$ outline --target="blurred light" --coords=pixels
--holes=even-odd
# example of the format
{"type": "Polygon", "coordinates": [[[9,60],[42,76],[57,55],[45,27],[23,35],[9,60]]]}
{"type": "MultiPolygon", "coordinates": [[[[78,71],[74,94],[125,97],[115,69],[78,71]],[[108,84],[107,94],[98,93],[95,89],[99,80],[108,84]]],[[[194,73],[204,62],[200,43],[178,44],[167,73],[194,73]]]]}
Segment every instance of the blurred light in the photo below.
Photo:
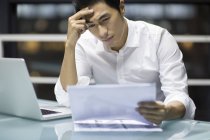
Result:
{"type": "Polygon", "coordinates": [[[60,32],[65,33],[67,33],[68,20],[64,20],[60,21],[58,27],[59,25],[58,29],[59,27],[60,32]]]}
{"type": "Polygon", "coordinates": [[[190,19],[194,17],[196,13],[195,7],[193,5],[187,4],[188,5],[180,4],[168,4],[167,6],[166,4],[166,9],[165,13],[168,19],[190,19]]]}
{"type": "Polygon", "coordinates": [[[22,17],[29,18],[36,17],[37,13],[36,6],[35,5],[23,4],[19,4],[17,7],[17,15],[18,17],[22,17]]]}
{"type": "Polygon", "coordinates": [[[163,17],[164,12],[163,5],[157,4],[128,4],[124,7],[126,8],[125,13],[126,16],[130,17],[134,17],[138,19],[145,18],[159,19],[159,18],[163,17]]]}
{"type": "Polygon", "coordinates": [[[57,16],[61,17],[65,17],[65,18],[72,15],[74,12],[74,8],[72,4],[58,4],[60,5],[52,4],[36,4],[38,5],[30,4],[18,4],[17,9],[17,13],[18,17],[29,18],[42,18],[51,19],[57,16]]]}
{"type": "Polygon", "coordinates": [[[126,8],[126,12],[125,15],[129,17],[134,17],[137,19],[143,19],[141,18],[148,19],[159,19],[163,18],[174,19],[188,19],[194,17],[196,13],[196,10],[194,6],[189,4],[127,4],[125,8],[126,8]]]}
{"type": "Polygon", "coordinates": [[[42,32],[46,30],[48,26],[48,21],[43,19],[40,19],[36,21],[35,24],[35,30],[39,32],[42,32]]]}
{"type": "Polygon", "coordinates": [[[160,26],[167,29],[169,31],[173,30],[172,29],[170,22],[166,20],[162,20],[159,22],[159,26],[160,26]]]}
{"type": "Polygon", "coordinates": [[[31,55],[37,54],[40,50],[41,45],[40,42],[32,41],[27,41],[29,42],[19,43],[18,45],[19,49],[24,52],[28,54],[33,54],[31,55]]]}
{"type": "Polygon", "coordinates": [[[194,43],[192,42],[182,42],[181,45],[182,46],[184,50],[189,51],[193,49],[194,43]]]}
{"type": "Polygon", "coordinates": [[[56,10],[56,5],[54,4],[45,4],[43,5],[38,5],[36,9],[37,9],[37,16],[40,17],[41,16],[43,18],[51,18],[55,17],[56,13],[57,15],[56,10]]]}
{"type": "Polygon", "coordinates": [[[58,16],[63,17],[69,17],[70,16],[75,12],[74,7],[72,4],[59,4],[61,5],[57,5],[57,8],[56,6],[58,16]]]}

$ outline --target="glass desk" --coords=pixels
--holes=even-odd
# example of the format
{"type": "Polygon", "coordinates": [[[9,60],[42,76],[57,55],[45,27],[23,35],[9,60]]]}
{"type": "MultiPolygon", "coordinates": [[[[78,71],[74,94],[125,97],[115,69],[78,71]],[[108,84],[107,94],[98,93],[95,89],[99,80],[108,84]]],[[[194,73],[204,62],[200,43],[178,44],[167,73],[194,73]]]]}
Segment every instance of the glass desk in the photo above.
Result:
{"type": "Polygon", "coordinates": [[[38,121],[21,118],[0,114],[0,140],[58,140],[142,140],[199,140],[210,140],[210,122],[197,121],[193,120],[182,120],[166,121],[160,126],[163,128],[163,132],[73,132],[72,129],[73,127],[71,118],[47,121],[38,121]]]}

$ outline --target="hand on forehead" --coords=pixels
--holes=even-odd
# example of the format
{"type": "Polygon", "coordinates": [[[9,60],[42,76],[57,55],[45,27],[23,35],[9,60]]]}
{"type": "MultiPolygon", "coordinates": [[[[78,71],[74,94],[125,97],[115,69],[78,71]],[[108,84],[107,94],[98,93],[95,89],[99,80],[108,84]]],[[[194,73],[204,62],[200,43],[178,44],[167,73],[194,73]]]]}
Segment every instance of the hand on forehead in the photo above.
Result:
{"type": "MultiPolygon", "coordinates": [[[[89,21],[92,16],[93,18],[94,12],[94,11],[91,13],[85,14],[83,18],[84,18],[84,19],[89,21]]],[[[90,10],[94,10],[92,9],[91,9],[88,7],[85,8],[81,10],[87,10],[85,11],[90,10]]]]}

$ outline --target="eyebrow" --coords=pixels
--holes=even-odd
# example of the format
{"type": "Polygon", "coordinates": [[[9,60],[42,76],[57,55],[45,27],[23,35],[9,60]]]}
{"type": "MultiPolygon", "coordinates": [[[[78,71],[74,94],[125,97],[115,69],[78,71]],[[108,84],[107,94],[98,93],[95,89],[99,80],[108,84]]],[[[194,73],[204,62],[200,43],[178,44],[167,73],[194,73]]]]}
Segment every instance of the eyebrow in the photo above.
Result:
{"type": "MultiPolygon", "coordinates": [[[[109,13],[102,13],[98,19],[98,21],[99,21],[108,16],[109,16],[109,13]]],[[[89,20],[89,19],[86,19],[86,23],[89,24],[94,23],[90,21],[89,20]]]]}

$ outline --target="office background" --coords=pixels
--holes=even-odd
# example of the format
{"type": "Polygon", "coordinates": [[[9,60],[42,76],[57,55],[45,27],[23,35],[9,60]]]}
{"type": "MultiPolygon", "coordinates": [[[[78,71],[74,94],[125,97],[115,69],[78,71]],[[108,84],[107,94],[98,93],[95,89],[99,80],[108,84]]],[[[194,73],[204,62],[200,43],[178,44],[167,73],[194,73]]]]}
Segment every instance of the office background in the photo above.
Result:
{"type": "MultiPolygon", "coordinates": [[[[11,36],[7,36],[7,39],[1,40],[1,57],[20,57],[25,59],[31,76],[34,77],[41,77],[47,82],[34,82],[34,87],[37,92],[37,97],[43,99],[56,100],[53,92],[55,80],[51,77],[58,77],[63,56],[65,35],[67,28],[67,19],[75,12],[70,0],[0,0],[0,36],[15,34],[14,38],[21,34],[25,38],[29,35],[38,35],[31,38],[36,37],[40,38],[40,35],[47,36],[52,35],[52,41],[46,41],[31,40],[29,39],[24,41],[22,40],[8,39],[11,36]],[[53,40],[57,36],[61,35],[61,39],[55,42],[53,40]]],[[[167,29],[171,33],[179,38],[178,42],[184,56],[184,61],[190,82],[189,85],[189,95],[194,101],[197,107],[195,120],[210,120],[210,109],[208,108],[210,105],[210,41],[209,37],[210,33],[210,0],[125,0],[126,4],[126,17],[133,20],[143,20],[158,25],[167,29]]]]}

